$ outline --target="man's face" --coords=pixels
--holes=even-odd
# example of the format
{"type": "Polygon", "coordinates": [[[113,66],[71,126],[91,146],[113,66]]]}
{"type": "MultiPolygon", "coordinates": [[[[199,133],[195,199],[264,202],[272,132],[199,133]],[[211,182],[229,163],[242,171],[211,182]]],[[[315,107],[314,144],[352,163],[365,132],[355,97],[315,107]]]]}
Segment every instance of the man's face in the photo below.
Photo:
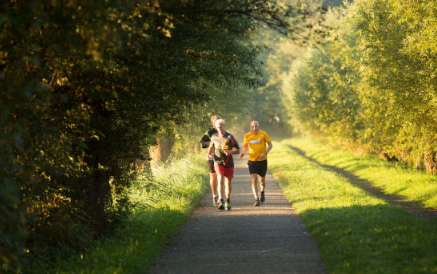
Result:
{"type": "Polygon", "coordinates": [[[222,136],[224,135],[226,131],[225,130],[225,125],[221,123],[219,122],[221,121],[217,121],[215,124],[215,127],[221,137],[222,136]]]}
{"type": "Polygon", "coordinates": [[[255,122],[251,122],[250,126],[251,132],[251,133],[256,134],[259,132],[259,124],[255,122]]]}
{"type": "Polygon", "coordinates": [[[218,120],[216,118],[213,122],[213,128],[217,129],[216,128],[216,124],[214,123],[218,120]]]}

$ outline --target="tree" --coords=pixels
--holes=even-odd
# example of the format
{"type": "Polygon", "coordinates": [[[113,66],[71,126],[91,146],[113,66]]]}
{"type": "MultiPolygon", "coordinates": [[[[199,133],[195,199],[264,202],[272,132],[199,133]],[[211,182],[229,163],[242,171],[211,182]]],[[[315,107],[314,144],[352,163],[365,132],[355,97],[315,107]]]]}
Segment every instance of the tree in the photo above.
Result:
{"type": "Polygon", "coordinates": [[[60,243],[67,248],[81,249],[88,245],[91,239],[105,235],[112,220],[106,215],[116,207],[123,211],[129,206],[123,193],[132,180],[131,163],[148,147],[155,144],[157,133],[164,130],[171,134],[172,125],[180,125],[190,120],[198,110],[218,97],[231,98],[232,90],[224,89],[230,86],[259,86],[257,75],[260,64],[256,58],[261,49],[249,41],[255,25],[261,22],[284,33],[292,32],[295,28],[285,18],[305,13],[304,9],[277,5],[274,1],[249,0],[213,1],[182,0],[106,1],[9,1],[0,3],[0,94],[2,131],[0,137],[1,186],[8,190],[1,194],[1,209],[5,219],[18,220],[15,224],[1,223],[4,234],[1,255],[6,261],[1,270],[16,272],[20,270],[18,255],[25,245],[31,254],[60,243]],[[211,85],[215,87],[218,94],[209,92],[211,85]],[[24,244],[26,230],[30,235],[24,244]]]}
{"type": "Polygon", "coordinates": [[[401,160],[417,167],[424,166],[429,172],[435,172],[437,160],[436,150],[437,134],[435,109],[435,41],[429,37],[435,37],[435,3],[431,2],[404,1],[360,0],[339,9],[341,15],[333,27],[333,35],[329,37],[321,50],[315,51],[300,68],[290,85],[296,106],[295,111],[307,130],[316,130],[325,137],[331,137],[366,146],[369,151],[381,154],[387,158],[401,160]]]}

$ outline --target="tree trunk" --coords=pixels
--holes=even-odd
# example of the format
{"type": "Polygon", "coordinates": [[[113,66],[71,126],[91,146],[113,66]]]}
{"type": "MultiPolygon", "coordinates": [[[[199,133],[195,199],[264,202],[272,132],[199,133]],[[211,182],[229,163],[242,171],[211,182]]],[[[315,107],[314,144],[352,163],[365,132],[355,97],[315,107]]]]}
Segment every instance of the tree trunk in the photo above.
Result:
{"type": "Polygon", "coordinates": [[[153,162],[161,161],[163,162],[167,161],[168,157],[169,157],[172,150],[172,148],[174,144],[174,137],[162,136],[156,139],[158,144],[150,149],[150,154],[153,162]]]}
{"type": "Polygon", "coordinates": [[[98,237],[102,236],[106,234],[108,230],[108,220],[105,211],[105,203],[107,200],[108,195],[110,198],[109,187],[109,181],[98,174],[101,172],[96,172],[95,177],[94,184],[94,188],[91,194],[91,205],[90,209],[92,216],[94,225],[94,229],[96,232],[98,237]]]}
{"type": "Polygon", "coordinates": [[[89,151],[88,155],[90,155],[88,163],[90,167],[93,167],[93,173],[89,176],[90,184],[88,189],[88,193],[85,207],[84,211],[85,210],[92,223],[92,228],[96,234],[95,236],[98,238],[106,234],[108,230],[108,220],[105,211],[106,202],[108,197],[111,197],[109,181],[109,176],[103,171],[99,170],[99,166],[100,154],[98,149],[98,145],[94,142],[90,142],[89,147],[89,151]]]}
{"type": "Polygon", "coordinates": [[[423,156],[424,162],[425,167],[427,171],[427,172],[435,174],[437,169],[437,155],[436,151],[428,151],[424,153],[424,158],[423,156]]]}
{"type": "Polygon", "coordinates": [[[150,170],[151,155],[150,154],[149,148],[142,148],[140,152],[139,157],[134,159],[133,160],[131,163],[131,167],[137,172],[149,172],[150,170]]]}

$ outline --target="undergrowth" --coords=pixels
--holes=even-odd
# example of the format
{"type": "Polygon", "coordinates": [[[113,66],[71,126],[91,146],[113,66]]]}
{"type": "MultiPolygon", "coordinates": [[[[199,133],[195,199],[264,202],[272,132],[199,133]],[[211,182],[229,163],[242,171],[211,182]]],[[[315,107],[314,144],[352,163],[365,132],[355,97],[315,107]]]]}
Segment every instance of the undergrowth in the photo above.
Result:
{"type": "Polygon", "coordinates": [[[101,274],[144,273],[155,257],[159,255],[160,251],[164,244],[168,243],[188,217],[208,187],[207,169],[200,157],[189,157],[181,160],[175,160],[166,164],[160,164],[153,167],[153,175],[145,173],[140,175],[129,191],[129,197],[134,207],[128,219],[127,225],[111,236],[101,241],[97,245],[86,252],[68,260],[59,260],[56,270],[52,273],[64,274],[68,273],[83,274],[101,274]]]}

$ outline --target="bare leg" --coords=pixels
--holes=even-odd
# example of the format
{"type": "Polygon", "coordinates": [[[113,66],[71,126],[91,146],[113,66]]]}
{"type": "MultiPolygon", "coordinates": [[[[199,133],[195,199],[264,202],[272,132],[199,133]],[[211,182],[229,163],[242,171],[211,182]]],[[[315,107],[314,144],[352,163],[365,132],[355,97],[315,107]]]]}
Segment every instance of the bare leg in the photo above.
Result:
{"type": "Polygon", "coordinates": [[[226,178],[225,176],[226,193],[226,201],[225,208],[226,210],[230,210],[231,209],[230,198],[231,193],[232,189],[232,178],[226,178]]]}
{"type": "Polygon", "coordinates": [[[212,194],[214,197],[218,196],[217,183],[217,173],[210,173],[210,183],[212,194]]]}
{"type": "Polygon", "coordinates": [[[218,193],[219,199],[220,200],[222,200],[224,196],[224,176],[221,174],[217,174],[218,193]]]}
{"type": "Polygon", "coordinates": [[[260,178],[260,191],[263,192],[264,192],[265,188],[265,184],[266,178],[264,177],[259,176],[260,178]]]}
{"type": "Polygon", "coordinates": [[[261,193],[261,197],[260,199],[263,204],[265,201],[265,196],[264,192],[265,188],[265,177],[261,177],[260,175],[260,183],[261,193]]]}
{"type": "Polygon", "coordinates": [[[252,189],[255,199],[258,199],[258,174],[251,174],[252,184],[252,189]]]}
{"type": "Polygon", "coordinates": [[[232,190],[232,186],[231,181],[233,179],[229,179],[225,177],[226,193],[226,197],[227,199],[231,197],[230,196],[232,190]]]}

